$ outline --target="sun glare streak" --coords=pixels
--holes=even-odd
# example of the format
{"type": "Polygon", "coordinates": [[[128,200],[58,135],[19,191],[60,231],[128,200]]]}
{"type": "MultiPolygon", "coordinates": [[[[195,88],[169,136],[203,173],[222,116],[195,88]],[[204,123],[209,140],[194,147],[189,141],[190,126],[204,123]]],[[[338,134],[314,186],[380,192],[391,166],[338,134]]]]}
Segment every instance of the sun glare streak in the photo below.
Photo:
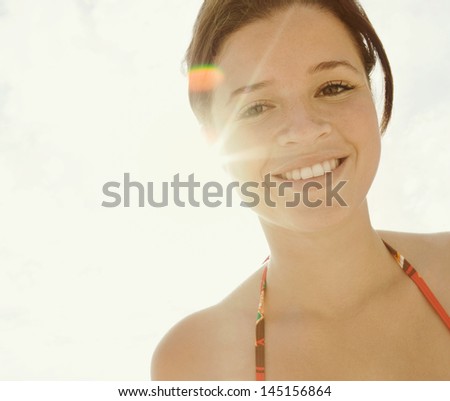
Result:
{"type": "MultiPolygon", "coordinates": [[[[256,67],[247,83],[250,86],[256,79],[259,75],[261,71],[263,66],[270,54],[276,46],[279,41],[281,35],[289,19],[294,12],[294,8],[291,8],[285,15],[281,24],[279,24],[279,28],[271,41],[267,44],[267,48],[256,67]]],[[[234,120],[234,117],[242,106],[243,100],[237,101],[229,118],[227,122],[225,123],[223,131],[228,132],[234,120]]],[[[224,135],[225,138],[228,135],[224,135]]]]}
{"type": "Polygon", "coordinates": [[[285,16],[281,24],[279,24],[279,28],[271,41],[267,43],[267,48],[265,52],[261,58],[247,84],[249,86],[253,83],[260,73],[263,66],[270,54],[276,46],[283,31],[287,23],[294,11],[294,8],[287,11],[285,16]]]}
{"type": "MultiPolygon", "coordinates": [[[[212,144],[212,149],[220,158],[222,163],[227,164],[237,160],[250,160],[260,158],[263,150],[262,147],[256,147],[231,154],[225,157],[220,153],[223,146],[230,138],[233,129],[232,127],[236,114],[241,107],[243,100],[236,102],[228,120],[227,120],[212,144]]],[[[189,91],[199,93],[213,91],[224,81],[225,76],[220,67],[212,64],[193,66],[189,71],[189,91]]],[[[272,51],[276,47],[283,30],[294,10],[289,10],[286,14],[276,33],[268,44],[266,50],[254,70],[247,84],[251,85],[259,75],[262,69],[264,64],[272,51]]]]}

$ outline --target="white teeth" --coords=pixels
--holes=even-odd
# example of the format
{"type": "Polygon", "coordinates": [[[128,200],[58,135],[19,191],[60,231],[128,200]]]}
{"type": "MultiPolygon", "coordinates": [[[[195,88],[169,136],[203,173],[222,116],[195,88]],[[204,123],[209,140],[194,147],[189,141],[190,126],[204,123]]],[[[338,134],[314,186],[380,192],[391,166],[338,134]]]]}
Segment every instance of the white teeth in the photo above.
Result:
{"type": "Polygon", "coordinates": [[[300,169],[295,169],[289,172],[281,174],[281,178],[288,180],[293,180],[308,179],[314,177],[318,177],[323,176],[326,172],[330,172],[337,168],[340,164],[339,159],[332,159],[319,163],[318,163],[310,167],[304,167],[300,169]]]}
{"type": "Polygon", "coordinates": [[[302,179],[307,179],[313,177],[313,171],[311,167],[301,168],[301,175],[302,179]]]}
{"type": "Polygon", "coordinates": [[[322,165],[321,164],[317,164],[312,167],[312,171],[315,178],[316,177],[324,175],[324,169],[322,165]]]}

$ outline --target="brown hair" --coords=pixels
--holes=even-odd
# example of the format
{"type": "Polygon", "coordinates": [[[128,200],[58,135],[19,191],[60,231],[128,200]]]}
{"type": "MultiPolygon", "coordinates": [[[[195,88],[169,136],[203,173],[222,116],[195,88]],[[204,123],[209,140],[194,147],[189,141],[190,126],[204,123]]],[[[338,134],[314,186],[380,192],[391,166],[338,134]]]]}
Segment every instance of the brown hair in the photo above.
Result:
{"type": "MultiPolygon", "coordinates": [[[[197,66],[214,64],[216,58],[225,40],[233,33],[252,22],[270,17],[273,13],[287,8],[292,5],[298,4],[308,6],[315,6],[329,11],[345,24],[353,38],[359,50],[369,79],[378,58],[381,64],[384,75],[384,107],[381,125],[381,132],[385,131],[391,118],[393,102],[393,79],[389,61],[381,41],[375,31],[365,12],[357,0],[204,0],[193,29],[193,37],[186,53],[186,62],[189,70],[197,66]]],[[[204,123],[210,120],[211,92],[189,91],[189,98],[192,109],[199,120],[204,123]]]]}

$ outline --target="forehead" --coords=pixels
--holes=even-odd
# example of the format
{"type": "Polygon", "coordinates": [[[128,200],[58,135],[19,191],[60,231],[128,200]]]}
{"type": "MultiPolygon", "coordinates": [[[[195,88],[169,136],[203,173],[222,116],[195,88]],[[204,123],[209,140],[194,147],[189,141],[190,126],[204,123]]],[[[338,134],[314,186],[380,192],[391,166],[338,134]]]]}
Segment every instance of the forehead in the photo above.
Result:
{"type": "Polygon", "coordinates": [[[343,23],[331,13],[316,7],[295,5],[285,10],[277,12],[269,18],[250,23],[231,35],[226,39],[218,56],[216,62],[224,73],[224,82],[217,90],[214,97],[219,97],[241,85],[247,85],[260,81],[268,79],[284,80],[299,79],[313,66],[328,60],[346,60],[350,62],[356,67],[364,71],[360,55],[352,37],[343,23]]]}

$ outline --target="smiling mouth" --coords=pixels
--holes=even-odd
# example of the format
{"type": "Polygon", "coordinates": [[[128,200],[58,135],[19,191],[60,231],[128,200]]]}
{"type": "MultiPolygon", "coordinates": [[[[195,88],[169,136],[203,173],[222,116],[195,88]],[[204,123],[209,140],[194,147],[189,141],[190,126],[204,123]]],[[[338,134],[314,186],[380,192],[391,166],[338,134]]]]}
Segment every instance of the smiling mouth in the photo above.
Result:
{"type": "Polygon", "coordinates": [[[297,168],[274,176],[276,177],[285,180],[293,181],[302,180],[324,176],[328,172],[332,172],[342,164],[346,159],[346,157],[342,158],[336,158],[330,159],[320,163],[317,163],[311,166],[299,168],[297,168]]]}

